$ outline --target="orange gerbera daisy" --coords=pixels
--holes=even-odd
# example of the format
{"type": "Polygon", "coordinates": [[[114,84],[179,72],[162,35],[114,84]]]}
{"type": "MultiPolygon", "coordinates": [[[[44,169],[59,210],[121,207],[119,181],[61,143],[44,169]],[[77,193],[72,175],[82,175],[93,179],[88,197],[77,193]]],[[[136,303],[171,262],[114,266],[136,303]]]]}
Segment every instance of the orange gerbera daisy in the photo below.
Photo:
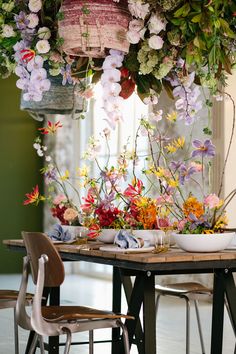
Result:
{"type": "Polygon", "coordinates": [[[196,197],[191,196],[184,202],[183,207],[183,211],[185,216],[187,217],[191,214],[193,214],[197,217],[195,218],[199,218],[204,214],[204,210],[203,205],[202,203],[198,201],[196,197]]]}

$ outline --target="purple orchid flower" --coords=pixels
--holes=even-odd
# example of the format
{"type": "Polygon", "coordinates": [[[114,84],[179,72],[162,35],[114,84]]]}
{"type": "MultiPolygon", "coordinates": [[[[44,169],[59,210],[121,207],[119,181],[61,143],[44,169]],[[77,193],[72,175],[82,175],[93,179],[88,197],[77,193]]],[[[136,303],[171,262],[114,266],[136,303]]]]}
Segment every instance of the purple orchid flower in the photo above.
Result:
{"type": "Polygon", "coordinates": [[[205,140],[205,142],[201,142],[200,140],[196,139],[195,139],[192,144],[192,145],[197,149],[193,151],[191,156],[195,158],[196,157],[198,156],[203,157],[209,157],[211,158],[215,156],[215,147],[209,139],[205,140]]]}
{"type": "Polygon", "coordinates": [[[27,19],[27,14],[25,12],[21,11],[20,11],[19,15],[15,15],[14,17],[16,25],[16,26],[19,30],[23,30],[26,29],[30,22],[28,18],[27,19]]]}
{"type": "Polygon", "coordinates": [[[192,166],[193,167],[188,167],[183,164],[182,164],[180,168],[180,172],[179,179],[181,185],[184,185],[185,181],[188,181],[193,174],[197,172],[197,169],[196,168],[192,166]]]}
{"type": "Polygon", "coordinates": [[[62,85],[65,86],[67,83],[72,84],[73,82],[71,75],[71,65],[67,64],[66,67],[61,69],[61,73],[63,77],[62,85]]]}

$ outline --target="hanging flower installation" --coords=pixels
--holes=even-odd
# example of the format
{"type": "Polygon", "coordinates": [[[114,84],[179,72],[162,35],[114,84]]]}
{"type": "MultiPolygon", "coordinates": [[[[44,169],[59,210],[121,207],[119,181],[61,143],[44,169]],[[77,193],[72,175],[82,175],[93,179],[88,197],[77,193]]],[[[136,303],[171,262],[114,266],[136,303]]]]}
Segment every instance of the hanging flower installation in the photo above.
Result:
{"type": "MultiPolygon", "coordinates": [[[[24,91],[23,98],[27,101],[41,101],[44,93],[50,90],[52,76],[59,77],[61,85],[73,85],[85,77],[91,76],[94,83],[102,78],[105,99],[104,108],[107,113],[110,126],[121,120],[120,112],[122,100],[128,97],[135,91],[145,103],[157,103],[159,94],[165,89],[176,102],[176,108],[182,119],[191,125],[200,106],[198,99],[200,86],[207,86],[215,95],[219,83],[225,85],[227,74],[231,74],[236,61],[236,3],[232,0],[204,1],[168,0],[104,0],[99,2],[63,0],[26,0],[8,1],[2,0],[0,7],[0,75],[5,78],[15,71],[18,77],[17,86],[24,91]],[[114,63],[115,55],[120,56],[118,62],[114,63]],[[107,85],[106,78],[115,85],[107,85]],[[113,114],[111,114],[111,107],[115,108],[113,114]],[[118,70],[114,78],[114,70],[118,70]]],[[[81,94],[89,88],[82,85],[81,94]]]]}

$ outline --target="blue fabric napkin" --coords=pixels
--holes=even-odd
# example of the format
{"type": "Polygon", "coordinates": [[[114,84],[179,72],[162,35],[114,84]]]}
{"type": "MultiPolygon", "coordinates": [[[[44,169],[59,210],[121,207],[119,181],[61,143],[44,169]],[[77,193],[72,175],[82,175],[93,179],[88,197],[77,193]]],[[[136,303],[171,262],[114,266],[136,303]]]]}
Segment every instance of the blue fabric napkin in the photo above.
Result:
{"type": "Polygon", "coordinates": [[[131,231],[125,230],[120,230],[116,235],[114,241],[114,245],[115,243],[118,247],[126,249],[131,248],[138,248],[149,247],[150,245],[151,244],[147,241],[144,241],[144,240],[140,238],[136,238],[136,237],[132,235],[131,231]]]}
{"type": "Polygon", "coordinates": [[[64,231],[61,225],[59,224],[55,224],[53,227],[52,231],[48,232],[47,234],[52,241],[59,241],[66,242],[70,240],[71,238],[71,236],[68,230],[64,231]]]}

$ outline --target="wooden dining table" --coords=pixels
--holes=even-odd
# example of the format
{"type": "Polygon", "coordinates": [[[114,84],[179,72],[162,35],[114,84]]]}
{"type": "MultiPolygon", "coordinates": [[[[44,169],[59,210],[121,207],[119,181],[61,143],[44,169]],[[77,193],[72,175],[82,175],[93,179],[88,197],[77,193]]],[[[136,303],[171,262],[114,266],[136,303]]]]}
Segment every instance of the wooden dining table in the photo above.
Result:
{"type": "MultiPolygon", "coordinates": [[[[130,345],[136,345],[139,354],[157,354],[156,331],[155,304],[155,276],[157,275],[166,276],[164,275],[207,273],[214,275],[213,288],[212,319],[211,320],[211,354],[222,354],[222,347],[224,327],[224,302],[226,297],[228,304],[234,331],[236,334],[236,289],[233,274],[236,270],[236,250],[225,250],[220,252],[208,253],[190,253],[177,248],[170,248],[166,253],[139,252],[135,253],[110,251],[100,250],[101,244],[97,242],[90,242],[85,245],[78,245],[62,243],[55,245],[64,261],[81,261],[109,265],[113,266],[113,311],[120,312],[121,308],[121,301],[122,285],[126,297],[128,308],[128,313],[134,316],[136,320],[127,320],[126,323],[129,335],[130,345]]],[[[124,350],[119,329],[113,329],[111,354],[123,354],[124,350]]],[[[10,251],[25,251],[24,245],[22,240],[4,240],[3,242],[10,251]]],[[[48,350],[50,354],[58,354],[58,337],[49,338],[49,346],[48,350]]],[[[51,294],[50,304],[59,304],[59,290],[55,291],[51,294]]]]}

